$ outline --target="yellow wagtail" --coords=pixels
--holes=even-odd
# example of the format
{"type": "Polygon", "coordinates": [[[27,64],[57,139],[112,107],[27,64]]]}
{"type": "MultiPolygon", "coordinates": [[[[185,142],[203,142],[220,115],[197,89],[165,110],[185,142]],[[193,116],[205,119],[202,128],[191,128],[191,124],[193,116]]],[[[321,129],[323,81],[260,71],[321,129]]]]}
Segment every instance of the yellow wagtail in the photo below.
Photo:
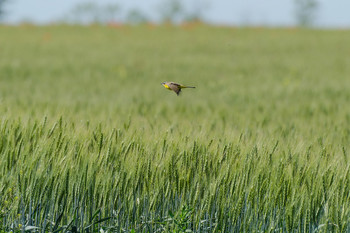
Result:
{"type": "Polygon", "coordinates": [[[164,85],[163,86],[169,90],[170,90],[174,91],[178,96],[180,93],[182,88],[196,88],[192,86],[187,86],[172,82],[164,82],[160,84],[164,85]]]}

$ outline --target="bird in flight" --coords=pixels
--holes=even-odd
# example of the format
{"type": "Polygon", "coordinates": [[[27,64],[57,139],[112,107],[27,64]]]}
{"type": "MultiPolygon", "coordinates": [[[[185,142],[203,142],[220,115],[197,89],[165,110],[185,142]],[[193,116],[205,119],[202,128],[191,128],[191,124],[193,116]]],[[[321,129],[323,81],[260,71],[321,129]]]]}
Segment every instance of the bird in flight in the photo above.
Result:
{"type": "Polygon", "coordinates": [[[174,91],[178,96],[180,93],[182,88],[196,88],[192,86],[187,86],[180,84],[172,82],[164,82],[160,84],[164,85],[163,86],[169,90],[170,90],[174,91]]]}

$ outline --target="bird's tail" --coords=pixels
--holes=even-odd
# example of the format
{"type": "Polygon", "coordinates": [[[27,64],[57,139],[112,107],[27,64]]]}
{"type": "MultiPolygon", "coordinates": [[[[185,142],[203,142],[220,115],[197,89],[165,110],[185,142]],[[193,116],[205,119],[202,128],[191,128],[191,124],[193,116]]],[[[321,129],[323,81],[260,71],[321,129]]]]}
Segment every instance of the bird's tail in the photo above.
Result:
{"type": "Polygon", "coordinates": [[[191,86],[181,86],[181,88],[195,88],[197,87],[191,86]]]}

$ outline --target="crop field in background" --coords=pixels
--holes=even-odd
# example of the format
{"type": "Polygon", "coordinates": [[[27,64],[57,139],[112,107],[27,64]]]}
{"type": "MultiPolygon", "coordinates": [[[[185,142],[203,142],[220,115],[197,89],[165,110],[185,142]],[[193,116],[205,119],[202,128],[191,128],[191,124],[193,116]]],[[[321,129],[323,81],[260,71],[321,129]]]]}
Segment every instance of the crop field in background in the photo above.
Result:
{"type": "Polygon", "coordinates": [[[177,27],[169,26],[58,26],[36,27],[28,25],[14,27],[0,26],[0,232],[204,232],[350,232],[350,31],[211,27],[191,24],[177,27]],[[162,81],[173,81],[198,87],[195,89],[185,89],[179,97],[161,86],[162,81]]]}

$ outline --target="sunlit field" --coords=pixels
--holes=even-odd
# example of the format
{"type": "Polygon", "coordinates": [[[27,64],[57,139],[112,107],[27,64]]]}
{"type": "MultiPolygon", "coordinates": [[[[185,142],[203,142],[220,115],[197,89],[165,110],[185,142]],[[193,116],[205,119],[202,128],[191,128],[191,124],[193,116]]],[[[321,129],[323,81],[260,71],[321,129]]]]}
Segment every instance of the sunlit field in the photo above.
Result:
{"type": "Polygon", "coordinates": [[[33,27],[29,25],[13,27],[0,26],[0,232],[242,232],[350,232],[350,31],[213,27],[197,24],[178,26],[91,26],[87,27],[67,26],[33,27]],[[162,81],[172,81],[197,87],[195,89],[184,89],[179,97],[161,86],[162,81]]]}

